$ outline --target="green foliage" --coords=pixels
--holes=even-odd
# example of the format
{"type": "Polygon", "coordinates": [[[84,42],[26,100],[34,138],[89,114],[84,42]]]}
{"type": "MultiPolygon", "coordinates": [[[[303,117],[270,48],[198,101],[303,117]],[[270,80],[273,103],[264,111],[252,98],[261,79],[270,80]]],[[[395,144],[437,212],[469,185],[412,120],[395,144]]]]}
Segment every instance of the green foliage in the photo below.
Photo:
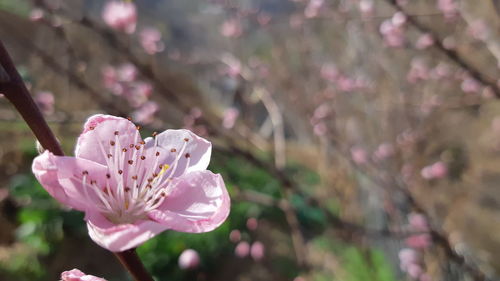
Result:
{"type": "Polygon", "coordinates": [[[30,6],[28,2],[23,0],[0,0],[0,10],[3,10],[11,13],[16,14],[23,16],[28,16],[30,10],[30,6]]]}

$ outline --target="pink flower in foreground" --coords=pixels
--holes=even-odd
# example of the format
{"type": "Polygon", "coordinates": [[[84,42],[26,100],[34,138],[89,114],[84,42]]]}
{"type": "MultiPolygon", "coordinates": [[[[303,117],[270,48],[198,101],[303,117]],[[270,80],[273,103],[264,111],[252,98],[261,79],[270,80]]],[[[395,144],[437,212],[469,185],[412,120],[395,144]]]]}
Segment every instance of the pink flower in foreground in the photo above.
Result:
{"type": "Polygon", "coordinates": [[[81,271],[77,269],[73,269],[69,271],[65,271],[61,273],[61,281],[106,281],[105,279],[101,278],[91,275],[87,275],[81,271]]]}
{"type": "Polygon", "coordinates": [[[178,264],[179,262],[179,267],[182,269],[192,269],[197,268],[200,262],[200,258],[196,250],[191,249],[187,249],[183,251],[179,257],[178,264]]]}
{"type": "Polygon", "coordinates": [[[112,28],[121,31],[131,34],[135,32],[137,21],[137,13],[135,4],[132,2],[114,1],[110,1],[105,4],[102,14],[102,17],[105,23],[112,28]]]}
{"type": "Polygon", "coordinates": [[[98,114],[90,117],[84,126],[84,130],[78,139],[75,151],[75,157],[56,156],[47,151],[34,159],[32,168],[35,175],[44,188],[61,203],[77,210],[84,211],[90,237],[99,245],[111,251],[118,252],[134,248],[163,231],[170,229],[176,231],[198,233],[210,231],[222,224],[229,214],[230,199],[221,176],[206,170],[211,157],[211,143],[187,130],[167,130],[143,141],[136,126],[125,118],[98,114]]]}

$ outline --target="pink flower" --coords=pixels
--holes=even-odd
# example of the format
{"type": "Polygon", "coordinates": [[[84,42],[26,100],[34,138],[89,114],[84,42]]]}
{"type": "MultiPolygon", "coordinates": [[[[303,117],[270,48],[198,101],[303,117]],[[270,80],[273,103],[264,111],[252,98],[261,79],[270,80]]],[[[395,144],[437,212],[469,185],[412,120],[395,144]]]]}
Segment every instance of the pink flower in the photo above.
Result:
{"type": "Polygon", "coordinates": [[[243,31],[240,21],[236,19],[231,19],[227,20],[222,24],[220,28],[220,32],[223,36],[227,37],[231,37],[235,38],[241,36],[241,35],[243,31]]]}
{"type": "Polygon", "coordinates": [[[451,19],[455,18],[458,14],[458,10],[457,3],[454,1],[456,0],[438,0],[437,6],[440,11],[444,14],[445,18],[450,19],[451,19]]]}
{"type": "Polygon", "coordinates": [[[392,19],[388,19],[382,22],[379,28],[379,30],[383,38],[386,45],[390,47],[400,47],[404,46],[405,40],[404,36],[403,23],[404,23],[403,19],[399,14],[395,14],[392,19]]]}
{"type": "Polygon", "coordinates": [[[244,241],[238,243],[235,249],[235,255],[238,257],[243,258],[247,256],[250,252],[250,246],[248,242],[244,241]]]}
{"type": "Polygon", "coordinates": [[[337,78],[339,77],[340,73],[337,67],[332,63],[326,63],[322,65],[321,70],[321,76],[322,78],[331,82],[336,82],[337,78]]]}
{"type": "Polygon", "coordinates": [[[230,234],[229,238],[231,242],[235,243],[240,241],[241,239],[241,233],[240,231],[235,229],[230,232],[230,234]]]}
{"type": "Polygon", "coordinates": [[[252,231],[255,231],[256,230],[258,226],[258,222],[256,218],[249,218],[246,223],[247,228],[252,231]]]}
{"type": "Polygon", "coordinates": [[[408,221],[410,226],[412,230],[417,231],[424,232],[429,231],[429,226],[427,220],[424,215],[417,213],[410,213],[408,216],[408,221]]]}
{"type": "Polygon", "coordinates": [[[159,106],[156,102],[150,101],[149,101],[140,106],[139,108],[132,113],[132,118],[137,122],[143,124],[150,124],[154,119],[154,114],[159,110],[159,106]]]}
{"type": "Polygon", "coordinates": [[[221,176],[206,170],[210,160],[211,150],[211,143],[187,130],[167,130],[143,141],[136,126],[125,118],[98,114],[90,117],[84,126],[83,132],[78,139],[75,151],[75,157],[56,156],[47,151],[34,159],[32,168],[35,175],[44,188],[61,203],[77,210],[84,211],[90,237],[99,245],[113,252],[123,251],[136,247],[159,233],[169,229],[182,232],[200,233],[210,231],[221,225],[229,214],[230,200],[221,176]]]}
{"type": "Polygon", "coordinates": [[[394,155],[395,151],[393,145],[389,143],[383,143],[379,145],[374,153],[374,159],[380,161],[378,160],[383,160],[388,158],[394,155]]]}
{"type": "Polygon", "coordinates": [[[45,14],[43,10],[38,8],[34,8],[30,13],[29,18],[31,21],[38,21],[44,18],[45,14]]]}
{"type": "Polygon", "coordinates": [[[359,165],[364,164],[366,164],[368,160],[368,156],[366,150],[362,149],[364,148],[357,147],[353,147],[351,149],[350,148],[351,156],[354,162],[359,165]]]}
{"type": "Polygon", "coordinates": [[[197,268],[200,262],[200,258],[196,250],[191,249],[187,249],[183,251],[179,257],[178,264],[179,262],[179,267],[182,269],[192,269],[197,268]]]}
{"type": "Polygon", "coordinates": [[[105,23],[112,28],[116,30],[123,31],[129,34],[131,34],[135,32],[137,21],[137,13],[135,4],[133,2],[115,1],[110,1],[105,4],[102,14],[102,17],[105,23]]]}
{"type": "Polygon", "coordinates": [[[162,41],[161,40],[162,35],[160,31],[157,29],[153,27],[147,27],[142,30],[139,35],[141,45],[146,52],[147,53],[151,55],[155,54],[164,50],[164,45],[162,41]]]}
{"type": "Polygon", "coordinates": [[[405,248],[400,250],[398,255],[400,262],[400,267],[403,271],[407,272],[409,266],[414,264],[418,264],[420,261],[421,257],[419,253],[415,250],[410,248],[405,248]]]}
{"type": "Polygon", "coordinates": [[[61,273],[61,280],[59,281],[106,281],[105,279],[101,278],[91,275],[87,275],[81,271],[77,269],[73,269],[69,271],[65,271],[61,273]]]}
{"type": "Polygon", "coordinates": [[[419,37],[415,45],[416,48],[420,50],[426,49],[434,44],[434,39],[431,34],[425,33],[419,37]]]}
{"type": "Polygon", "coordinates": [[[405,240],[406,245],[409,247],[416,249],[423,249],[427,248],[431,245],[432,241],[431,236],[428,234],[419,234],[417,235],[413,235],[409,237],[405,240]]]}
{"type": "Polygon", "coordinates": [[[253,243],[250,250],[250,254],[253,259],[257,261],[258,261],[264,258],[265,250],[263,243],[257,241],[253,243]]]}
{"type": "Polygon", "coordinates": [[[35,96],[35,101],[39,107],[42,112],[49,115],[53,113],[54,113],[54,105],[55,101],[54,96],[51,92],[47,91],[41,91],[43,92],[38,92],[35,96]]]}
{"type": "Polygon", "coordinates": [[[222,124],[224,128],[229,129],[233,128],[237,119],[239,115],[239,110],[235,108],[231,107],[231,108],[226,109],[223,116],[222,124]]]}
{"type": "Polygon", "coordinates": [[[448,168],[447,166],[444,162],[440,161],[425,167],[421,170],[421,176],[425,179],[429,180],[434,179],[438,179],[446,177],[448,173],[448,168]]]}

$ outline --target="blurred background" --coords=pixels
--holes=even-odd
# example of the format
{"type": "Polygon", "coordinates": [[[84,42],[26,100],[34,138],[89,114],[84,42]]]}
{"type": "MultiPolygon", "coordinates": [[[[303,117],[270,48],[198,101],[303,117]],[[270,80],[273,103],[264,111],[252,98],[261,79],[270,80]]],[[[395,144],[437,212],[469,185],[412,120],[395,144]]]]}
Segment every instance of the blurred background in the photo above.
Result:
{"type": "MultiPolygon", "coordinates": [[[[240,280],[349,281],[442,280],[459,281],[500,280],[500,102],[500,21],[498,0],[181,0],[107,1],[99,0],[0,0],[0,36],[52,129],[70,156],[87,117],[98,112],[133,118],[145,136],[169,128],[187,128],[210,140],[215,147],[209,169],[223,175],[232,199],[231,215],[219,229],[205,234],[186,234],[167,231],[139,247],[137,251],[156,280],[240,280]],[[178,258],[188,248],[197,252],[186,259],[178,258]]],[[[113,281],[130,279],[112,255],[89,240],[82,213],[66,209],[49,196],[31,174],[31,163],[37,153],[34,136],[6,99],[0,97],[0,280],[59,280],[60,272],[74,268],[113,281]]]]}

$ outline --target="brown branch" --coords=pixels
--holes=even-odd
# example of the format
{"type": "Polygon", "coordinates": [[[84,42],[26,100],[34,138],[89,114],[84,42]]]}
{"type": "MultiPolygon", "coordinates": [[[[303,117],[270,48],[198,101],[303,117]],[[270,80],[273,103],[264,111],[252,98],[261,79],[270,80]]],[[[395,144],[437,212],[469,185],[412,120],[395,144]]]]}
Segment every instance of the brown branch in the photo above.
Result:
{"type": "MultiPolygon", "coordinates": [[[[0,91],[15,107],[33,132],[40,143],[44,148],[59,156],[63,156],[64,153],[59,143],[50,129],[38,107],[31,96],[1,40],[0,41],[0,71],[8,76],[2,75],[2,79],[0,82],[0,91]]],[[[122,252],[114,253],[121,263],[134,278],[137,281],[153,281],[152,277],[148,273],[137,255],[134,249],[122,252]]]]}

